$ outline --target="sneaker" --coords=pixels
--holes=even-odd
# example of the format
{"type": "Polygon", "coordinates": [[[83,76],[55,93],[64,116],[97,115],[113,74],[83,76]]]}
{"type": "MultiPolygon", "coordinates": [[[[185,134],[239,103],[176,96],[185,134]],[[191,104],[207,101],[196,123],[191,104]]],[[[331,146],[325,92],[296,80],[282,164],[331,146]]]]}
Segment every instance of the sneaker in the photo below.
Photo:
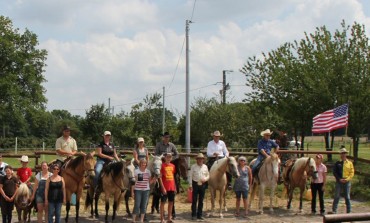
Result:
{"type": "Polygon", "coordinates": [[[337,212],[335,211],[331,211],[333,212],[328,212],[328,214],[337,214],[337,212]]]}
{"type": "Polygon", "coordinates": [[[192,221],[196,220],[196,218],[197,217],[193,216],[191,218],[192,221]]]}
{"type": "Polygon", "coordinates": [[[324,212],[320,212],[320,215],[323,216],[326,214],[325,211],[324,212]]]}
{"type": "Polygon", "coordinates": [[[232,186],[230,185],[228,185],[228,190],[231,191],[232,190],[232,186]]]}
{"type": "Polygon", "coordinates": [[[205,219],[202,217],[201,217],[196,218],[200,221],[204,221],[205,219]]]}
{"type": "Polygon", "coordinates": [[[316,215],[316,212],[312,211],[311,214],[312,215],[316,215]]]}

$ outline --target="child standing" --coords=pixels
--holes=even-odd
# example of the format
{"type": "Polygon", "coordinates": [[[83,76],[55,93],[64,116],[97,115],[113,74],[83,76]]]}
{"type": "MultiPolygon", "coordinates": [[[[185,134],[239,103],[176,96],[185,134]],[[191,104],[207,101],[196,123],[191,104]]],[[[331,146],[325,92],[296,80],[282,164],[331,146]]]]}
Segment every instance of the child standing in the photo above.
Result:
{"type": "Polygon", "coordinates": [[[12,217],[12,212],[14,208],[14,200],[18,187],[18,180],[17,178],[13,176],[13,168],[9,165],[5,167],[5,171],[6,175],[0,179],[0,194],[1,192],[0,202],[2,218],[2,222],[5,223],[11,223],[12,217]]]}
{"type": "Polygon", "coordinates": [[[161,178],[159,178],[162,194],[161,198],[160,211],[160,215],[161,223],[165,222],[164,221],[164,206],[168,198],[168,223],[172,223],[172,210],[176,192],[175,180],[174,175],[176,171],[175,170],[175,166],[171,163],[172,157],[172,153],[167,153],[165,157],[165,163],[162,164],[161,171],[161,178]]]}

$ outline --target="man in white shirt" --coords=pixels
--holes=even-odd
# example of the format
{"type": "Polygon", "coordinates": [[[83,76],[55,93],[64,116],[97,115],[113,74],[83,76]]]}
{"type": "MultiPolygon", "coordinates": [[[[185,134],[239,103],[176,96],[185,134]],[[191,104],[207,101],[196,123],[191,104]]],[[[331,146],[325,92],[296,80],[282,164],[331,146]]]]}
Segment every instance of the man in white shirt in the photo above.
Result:
{"type": "MultiPolygon", "coordinates": [[[[208,169],[210,170],[214,162],[218,159],[229,156],[229,152],[224,141],[220,140],[221,135],[220,131],[215,131],[213,134],[213,140],[210,141],[207,146],[207,158],[208,156],[207,165],[208,169]]],[[[230,190],[232,189],[231,184],[231,174],[227,173],[226,172],[228,183],[228,189],[230,190]]]]}
{"type": "Polygon", "coordinates": [[[192,207],[191,205],[192,213],[192,220],[196,220],[196,218],[199,220],[205,220],[202,216],[203,212],[203,202],[205,194],[206,184],[205,184],[209,179],[209,172],[207,167],[204,163],[205,156],[201,153],[200,152],[196,158],[196,164],[192,164],[189,175],[189,183],[190,187],[192,190],[192,207]],[[198,202],[198,209],[197,206],[197,200],[198,202]]]}

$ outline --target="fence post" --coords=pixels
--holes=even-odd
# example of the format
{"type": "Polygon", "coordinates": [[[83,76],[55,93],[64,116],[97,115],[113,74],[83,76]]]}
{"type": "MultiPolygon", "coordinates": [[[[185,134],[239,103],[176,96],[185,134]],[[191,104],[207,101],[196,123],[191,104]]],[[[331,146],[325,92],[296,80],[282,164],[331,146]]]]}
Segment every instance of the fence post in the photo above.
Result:
{"type": "Polygon", "coordinates": [[[17,154],[17,136],[15,139],[15,154],[17,154]]]}

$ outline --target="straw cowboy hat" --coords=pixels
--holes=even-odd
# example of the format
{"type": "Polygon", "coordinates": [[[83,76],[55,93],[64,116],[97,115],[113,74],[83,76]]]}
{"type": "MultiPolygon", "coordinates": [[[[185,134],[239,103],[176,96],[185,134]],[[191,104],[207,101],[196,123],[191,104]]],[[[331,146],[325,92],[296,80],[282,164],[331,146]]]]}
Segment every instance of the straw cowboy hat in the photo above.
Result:
{"type": "Polygon", "coordinates": [[[23,155],[20,160],[22,162],[29,162],[28,156],[24,155],[23,155]]]}
{"type": "Polygon", "coordinates": [[[205,159],[204,155],[201,153],[200,153],[194,158],[199,159],[205,159]]]}
{"type": "Polygon", "coordinates": [[[265,130],[260,133],[261,135],[262,136],[266,135],[270,135],[274,132],[270,131],[270,129],[267,129],[265,130]]]}
{"type": "Polygon", "coordinates": [[[212,136],[220,137],[223,136],[220,132],[220,131],[217,130],[213,132],[212,136]]]}

